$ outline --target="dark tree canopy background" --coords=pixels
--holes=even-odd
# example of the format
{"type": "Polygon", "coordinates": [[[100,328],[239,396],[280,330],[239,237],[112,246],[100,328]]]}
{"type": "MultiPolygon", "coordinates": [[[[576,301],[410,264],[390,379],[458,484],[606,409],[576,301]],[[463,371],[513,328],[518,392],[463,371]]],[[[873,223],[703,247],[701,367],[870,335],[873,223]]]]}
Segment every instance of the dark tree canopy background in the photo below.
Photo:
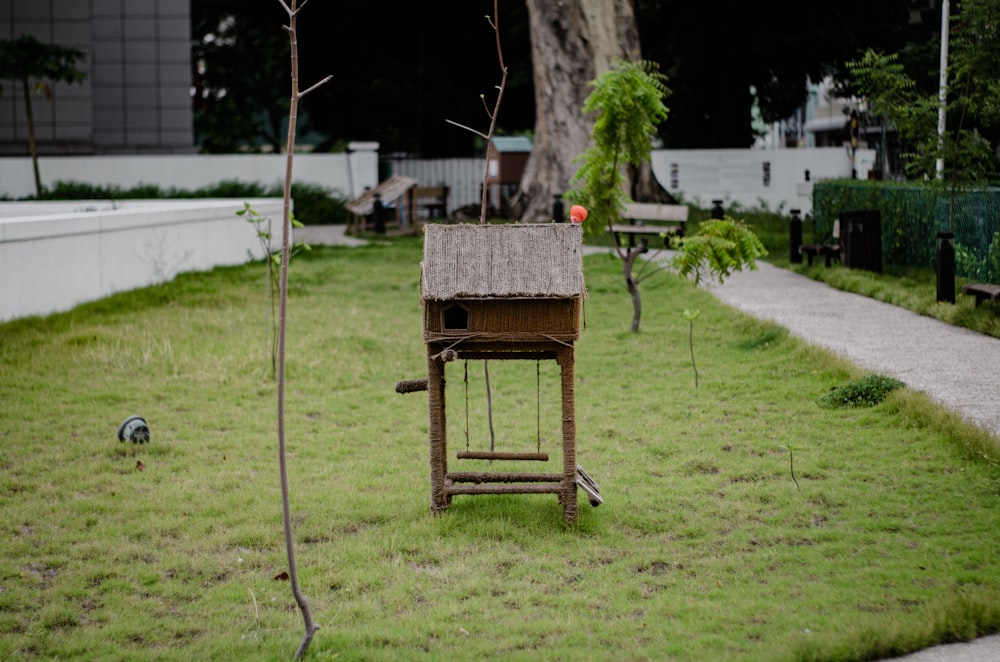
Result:
{"type": "MultiPolygon", "coordinates": [[[[473,0],[439,0],[429,3],[389,0],[345,2],[314,0],[307,3],[299,18],[300,81],[304,86],[331,73],[333,80],[310,95],[301,110],[302,132],[324,136],[319,149],[335,148],[350,140],[378,140],[382,152],[404,151],[427,157],[470,155],[483,148],[472,133],[445,123],[450,119],[486,133],[489,123],[480,94],[491,103],[501,78],[493,32],[485,16],[492,13],[492,2],[473,0]]],[[[222,17],[235,15],[237,24],[254,25],[249,42],[231,48],[241,55],[223,61],[211,85],[243,90],[258,73],[267,75],[259,93],[249,99],[230,101],[197,101],[196,132],[205,137],[210,130],[233,128],[232,118],[221,121],[209,119],[217,109],[227,114],[241,104],[244,113],[253,107],[259,115],[268,97],[280,111],[288,95],[288,40],[282,28],[286,16],[276,0],[197,0],[192,7],[196,44],[201,34],[216,31],[222,17]],[[275,49],[271,40],[252,36],[267,32],[278,36],[282,43],[275,49]]],[[[530,130],[535,122],[527,16],[523,0],[501,3],[501,31],[505,58],[510,74],[499,120],[499,131],[509,133],[530,130]]],[[[220,59],[218,53],[210,53],[216,57],[206,62],[206,77],[220,59]]]]}
{"type": "MultiPolygon", "coordinates": [[[[320,137],[318,149],[336,149],[351,140],[377,140],[383,153],[402,151],[425,157],[474,155],[482,153],[482,140],[445,122],[449,119],[486,132],[488,121],[480,94],[492,105],[500,75],[492,30],[484,16],[492,12],[492,0],[443,0],[427,3],[392,0],[345,2],[312,0],[300,14],[299,41],[303,86],[332,73],[333,80],[310,96],[301,111],[302,133],[320,137]]],[[[757,89],[764,121],[788,118],[804,100],[807,75],[817,80],[870,47],[892,52],[933,39],[938,20],[932,15],[920,25],[909,24],[911,0],[839,0],[835,4],[783,0],[757,4],[743,0],[635,0],[644,58],[657,61],[668,77],[670,117],[660,130],[666,147],[678,148],[748,147],[752,142],[750,85],[757,89]]],[[[206,149],[229,152],[246,143],[279,145],[289,86],[284,12],[275,0],[199,0],[192,5],[197,60],[205,59],[205,73],[196,75],[196,130],[206,149]],[[224,17],[233,16],[228,31],[236,39],[206,44],[203,35],[216,34],[224,17]],[[211,91],[223,88],[227,93],[220,99],[211,91]]],[[[500,5],[500,28],[509,78],[499,117],[498,133],[529,132],[535,124],[528,21],[524,0],[503,0],[500,5]]]]}

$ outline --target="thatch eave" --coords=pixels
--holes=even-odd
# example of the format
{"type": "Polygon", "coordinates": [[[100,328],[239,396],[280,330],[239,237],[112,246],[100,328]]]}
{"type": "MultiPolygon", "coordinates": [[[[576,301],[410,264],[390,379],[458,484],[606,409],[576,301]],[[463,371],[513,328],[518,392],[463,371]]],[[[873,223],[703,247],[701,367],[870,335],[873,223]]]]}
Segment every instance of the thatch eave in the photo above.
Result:
{"type": "Polygon", "coordinates": [[[422,264],[422,299],[429,301],[442,301],[456,299],[473,299],[477,300],[501,298],[542,299],[584,298],[585,294],[582,266],[582,244],[581,227],[564,224],[537,224],[481,225],[467,224],[463,225],[429,225],[425,227],[424,260],[422,264]]]}

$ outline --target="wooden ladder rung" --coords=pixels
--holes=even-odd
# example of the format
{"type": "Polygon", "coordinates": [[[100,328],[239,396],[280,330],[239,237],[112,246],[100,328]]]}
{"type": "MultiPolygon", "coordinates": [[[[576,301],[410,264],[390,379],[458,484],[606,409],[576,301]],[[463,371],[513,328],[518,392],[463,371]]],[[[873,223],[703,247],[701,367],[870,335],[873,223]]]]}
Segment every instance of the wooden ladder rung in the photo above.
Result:
{"type": "Polygon", "coordinates": [[[540,461],[548,461],[549,457],[547,453],[531,453],[509,452],[481,451],[460,451],[456,454],[458,459],[500,460],[540,461]]]}

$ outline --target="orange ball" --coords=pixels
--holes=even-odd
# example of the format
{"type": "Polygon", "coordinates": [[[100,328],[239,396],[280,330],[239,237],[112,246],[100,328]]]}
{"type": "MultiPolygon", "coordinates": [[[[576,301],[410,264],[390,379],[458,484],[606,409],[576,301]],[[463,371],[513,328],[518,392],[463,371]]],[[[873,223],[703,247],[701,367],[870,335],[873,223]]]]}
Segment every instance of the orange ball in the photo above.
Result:
{"type": "Polygon", "coordinates": [[[586,219],[588,215],[588,211],[583,206],[577,205],[573,205],[570,210],[570,220],[575,223],[581,223],[586,219]]]}

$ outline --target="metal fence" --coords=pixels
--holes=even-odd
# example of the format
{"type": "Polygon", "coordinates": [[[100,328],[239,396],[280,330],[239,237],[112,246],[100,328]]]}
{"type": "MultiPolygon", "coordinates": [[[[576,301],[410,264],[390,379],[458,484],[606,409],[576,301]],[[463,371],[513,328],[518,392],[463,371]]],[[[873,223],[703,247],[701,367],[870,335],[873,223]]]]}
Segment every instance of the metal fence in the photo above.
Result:
{"type": "Polygon", "coordinates": [[[446,213],[448,214],[461,207],[480,204],[485,162],[484,158],[411,159],[390,157],[381,159],[380,170],[383,176],[400,175],[411,177],[417,180],[419,186],[446,186],[450,187],[446,213]]]}

